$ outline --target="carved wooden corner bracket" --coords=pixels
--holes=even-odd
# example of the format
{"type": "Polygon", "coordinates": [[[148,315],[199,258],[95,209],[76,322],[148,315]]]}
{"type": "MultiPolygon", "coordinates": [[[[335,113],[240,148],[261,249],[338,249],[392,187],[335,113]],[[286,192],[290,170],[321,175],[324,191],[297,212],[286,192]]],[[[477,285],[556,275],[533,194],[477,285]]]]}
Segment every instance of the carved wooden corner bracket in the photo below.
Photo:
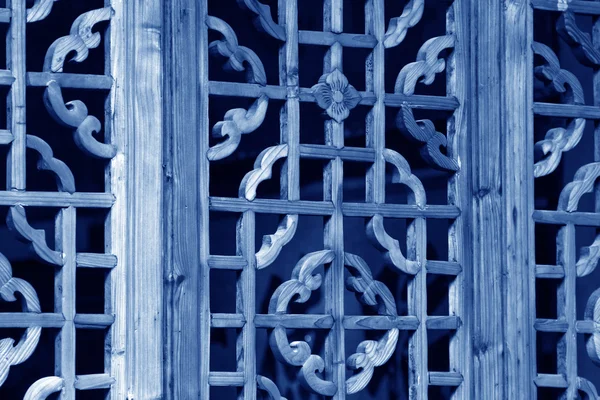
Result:
{"type": "Polygon", "coordinates": [[[35,0],[33,6],[27,10],[27,15],[26,19],[27,23],[30,23],[40,21],[46,18],[50,13],[52,9],[54,2],[59,0],[35,0]]]}

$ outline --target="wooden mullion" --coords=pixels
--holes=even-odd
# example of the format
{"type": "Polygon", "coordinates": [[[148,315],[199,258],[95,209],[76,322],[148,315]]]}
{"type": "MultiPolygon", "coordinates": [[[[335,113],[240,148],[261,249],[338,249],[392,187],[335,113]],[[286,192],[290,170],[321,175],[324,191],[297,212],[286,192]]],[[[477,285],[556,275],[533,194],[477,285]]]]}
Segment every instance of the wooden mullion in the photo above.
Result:
{"type": "Polygon", "coordinates": [[[57,272],[55,282],[55,312],[63,314],[64,323],[56,339],[55,354],[55,374],[63,379],[64,385],[63,389],[60,393],[60,400],[75,400],[76,358],[76,330],[74,321],[75,317],[76,292],[76,210],[72,206],[59,211],[56,220],[56,250],[62,252],[64,263],[57,272]]]}
{"type": "Polygon", "coordinates": [[[10,148],[7,163],[7,190],[25,190],[26,184],[26,61],[26,0],[10,0],[10,5],[12,16],[7,37],[7,67],[11,72],[14,78],[8,97],[7,106],[8,113],[7,120],[14,138],[10,148]]]}

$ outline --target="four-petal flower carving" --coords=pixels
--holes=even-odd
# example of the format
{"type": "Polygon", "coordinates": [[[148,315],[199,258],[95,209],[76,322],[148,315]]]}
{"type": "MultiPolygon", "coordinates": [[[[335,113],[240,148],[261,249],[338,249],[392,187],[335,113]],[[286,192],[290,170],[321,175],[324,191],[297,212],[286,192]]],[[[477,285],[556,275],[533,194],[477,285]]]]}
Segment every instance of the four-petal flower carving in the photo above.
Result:
{"type": "Polygon", "coordinates": [[[330,117],[339,123],[348,117],[350,110],[357,106],[361,98],[360,94],[353,86],[349,84],[348,80],[340,70],[336,69],[332,72],[321,76],[318,83],[312,87],[312,91],[319,106],[325,110],[330,117]]]}

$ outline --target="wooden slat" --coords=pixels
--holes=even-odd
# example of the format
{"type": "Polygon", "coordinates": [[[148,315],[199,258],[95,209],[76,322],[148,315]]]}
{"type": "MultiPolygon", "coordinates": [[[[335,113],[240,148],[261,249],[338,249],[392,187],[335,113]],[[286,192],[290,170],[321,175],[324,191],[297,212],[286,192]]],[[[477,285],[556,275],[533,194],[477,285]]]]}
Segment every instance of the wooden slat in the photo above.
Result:
{"type": "Polygon", "coordinates": [[[244,372],[215,372],[211,371],[208,376],[208,381],[209,385],[214,386],[244,386],[244,372]]]}
{"type": "Polygon", "coordinates": [[[429,384],[433,386],[459,386],[463,382],[463,378],[461,374],[456,372],[429,372],[429,384]]]}
{"type": "Polygon", "coordinates": [[[208,259],[208,264],[210,268],[219,269],[242,270],[249,264],[246,259],[240,256],[221,256],[211,255],[208,259]]]}
{"type": "Polygon", "coordinates": [[[336,42],[341,44],[343,47],[364,48],[374,48],[377,43],[376,37],[372,35],[343,33],[321,32],[300,30],[298,34],[299,38],[299,43],[307,45],[332,46],[336,42]]]}
{"type": "Polygon", "coordinates": [[[427,329],[436,330],[455,330],[459,328],[461,324],[460,318],[455,316],[428,316],[426,319],[426,325],[427,329]]]}
{"type": "Polygon", "coordinates": [[[0,23],[9,23],[11,19],[11,13],[12,15],[11,9],[7,8],[0,8],[0,23]]]}
{"type": "Polygon", "coordinates": [[[540,265],[536,265],[536,278],[547,279],[562,279],[564,276],[564,269],[562,266],[540,265]]]}
{"type": "Polygon", "coordinates": [[[565,320],[543,319],[536,319],[534,326],[537,331],[546,332],[566,332],[568,329],[568,324],[565,320]]]}
{"type": "Polygon", "coordinates": [[[63,88],[85,89],[104,90],[110,90],[113,85],[113,80],[110,76],[102,75],[77,74],[69,73],[32,72],[28,72],[26,76],[28,86],[39,87],[46,87],[50,81],[55,81],[63,88]]]}
{"type": "Polygon", "coordinates": [[[535,102],[533,108],[534,114],[540,115],[556,117],[580,118],[595,119],[600,119],[600,108],[594,106],[558,104],[535,102]]]}
{"type": "Polygon", "coordinates": [[[77,193],[71,194],[64,192],[36,192],[0,191],[0,205],[7,206],[11,206],[19,204],[24,206],[39,207],[67,207],[71,206],[79,208],[109,208],[115,203],[115,196],[109,193],[77,193]]]}
{"type": "Polygon", "coordinates": [[[10,313],[0,313],[0,328],[24,328],[38,326],[45,328],[61,328],[66,320],[61,313],[43,313],[39,314],[35,313],[10,313]]]}
{"type": "Polygon", "coordinates": [[[559,374],[540,374],[538,373],[535,379],[536,386],[541,387],[568,388],[568,383],[564,376],[559,374]]]}
{"type": "Polygon", "coordinates": [[[210,316],[211,327],[216,328],[240,328],[244,326],[246,322],[245,316],[241,313],[234,314],[218,313],[212,313],[210,316]]]}
{"type": "Polygon", "coordinates": [[[279,214],[293,214],[316,215],[322,215],[324,216],[333,214],[333,207],[331,202],[295,201],[276,200],[256,199],[252,201],[248,201],[244,199],[232,198],[210,197],[210,209],[214,211],[237,212],[244,212],[250,210],[258,213],[279,214]]]}
{"type": "Polygon", "coordinates": [[[116,256],[111,254],[105,254],[83,253],[77,253],[76,259],[77,267],[86,268],[99,268],[110,269],[116,267],[118,261],[116,256]]]}
{"type": "Polygon", "coordinates": [[[277,315],[269,314],[257,314],[254,320],[256,327],[265,328],[273,328],[277,326],[281,326],[290,329],[330,329],[333,325],[333,318],[329,315],[294,314],[277,315]]]}
{"type": "Polygon", "coordinates": [[[73,320],[77,328],[88,329],[104,329],[110,326],[114,323],[115,319],[114,315],[98,314],[76,314],[73,320]]]}
{"type": "Polygon", "coordinates": [[[597,332],[600,327],[600,325],[596,322],[589,320],[586,320],[582,321],[577,321],[575,324],[575,329],[577,333],[582,334],[593,334],[597,332]]]}
{"type": "Polygon", "coordinates": [[[462,271],[461,265],[455,262],[443,261],[427,260],[426,264],[426,268],[428,273],[442,275],[447,275],[454,276],[459,275],[462,271]]]}
{"type": "Polygon", "coordinates": [[[569,11],[577,13],[595,15],[600,15],[600,4],[588,1],[580,0],[570,0],[566,1],[550,0],[531,0],[531,4],[537,9],[553,11],[569,11]]]}
{"type": "Polygon", "coordinates": [[[536,222],[548,224],[572,224],[578,226],[583,226],[600,227],[600,214],[587,212],[572,212],[541,210],[537,210],[533,212],[533,220],[536,222]]]}
{"type": "Polygon", "coordinates": [[[14,139],[14,137],[10,131],[6,130],[0,130],[0,144],[4,145],[6,144],[10,144],[14,139]]]}
{"type": "Polygon", "coordinates": [[[375,161],[375,153],[374,149],[350,147],[345,147],[340,149],[330,146],[307,144],[302,144],[300,147],[300,154],[303,158],[322,159],[330,160],[339,157],[343,160],[347,160],[369,162],[375,161]]]}
{"type": "Polygon", "coordinates": [[[13,71],[0,69],[0,86],[10,86],[14,83],[15,79],[12,72],[13,71]]]}
{"type": "Polygon", "coordinates": [[[397,218],[416,218],[418,217],[427,218],[454,219],[460,215],[460,211],[456,206],[448,205],[432,205],[421,208],[415,205],[390,204],[350,203],[344,203],[342,207],[345,216],[367,217],[378,213],[384,217],[397,218]]]}
{"type": "Polygon", "coordinates": [[[79,390],[86,390],[103,389],[110,388],[111,385],[115,383],[115,379],[108,374],[91,374],[87,375],[77,375],[75,381],[75,388],[79,390]]]}
{"type": "Polygon", "coordinates": [[[344,328],[350,330],[387,330],[391,329],[410,330],[416,330],[420,325],[418,318],[414,316],[378,316],[344,316],[344,328]]]}

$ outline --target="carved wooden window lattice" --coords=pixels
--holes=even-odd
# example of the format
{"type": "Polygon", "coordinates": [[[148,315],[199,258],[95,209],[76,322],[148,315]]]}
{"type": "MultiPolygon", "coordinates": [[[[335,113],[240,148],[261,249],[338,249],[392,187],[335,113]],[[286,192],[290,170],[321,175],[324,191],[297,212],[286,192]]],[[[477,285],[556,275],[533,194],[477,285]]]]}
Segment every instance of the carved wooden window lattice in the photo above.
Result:
{"type": "Polygon", "coordinates": [[[6,209],[6,225],[13,235],[2,232],[2,252],[0,256],[0,295],[3,303],[0,318],[0,398],[46,399],[105,398],[121,365],[117,332],[112,329],[116,313],[110,296],[123,294],[116,291],[117,250],[122,246],[110,240],[123,226],[117,215],[109,214],[120,186],[122,160],[117,156],[119,138],[111,132],[113,79],[111,73],[108,43],[103,38],[114,12],[109,2],[97,1],[76,2],[47,0],[9,0],[0,4],[0,25],[6,35],[6,67],[0,71],[0,85],[7,95],[5,127],[0,132],[0,139],[6,158],[6,189],[0,193],[1,206],[6,209]],[[82,366],[90,356],[101,360],[94,370],[82,366]],[[28,243],[28,250],[20,247],[16,239],[28,243]],[[92,279],[97,282],[90,294],[83,289],[91,287],[92,279]],[[15,302],[21,302],[21,310],[10,305],[15,302]]]}
{"type": "MultiPolygon", "coordinates": [[[[201,398],[229,398],[237,396],[222,388],[234,387],[240,398],[256,398],[257,391],[273,398],[308,398],[314,394],[340,399],[365,390],[377,369],[385,365],[395,353],[407,352],[406,382],[398,371],[392,392],[395,396],[417,398],[454,392],[460,397],[465,384],[462,373],[470,363],[461,321],[464,311],[464,291],[461,206],[467,177],[459,174],[466,130],[462,106],[466,57],[457,20],[466,17],[462,0],[426,7],[423,0],[409,0],[390,18],[383,0],[353,2],[333,0],[308,4],[313,15],[323,15],[323,31],[299,27],[299,8],[306,6],[294,0],[280,1],[276,12],[264,2],[252,0],[224,3],[207,1],[200,8],[200,82],[200,188],[202,196],[200,214],[202,283],[201,296],[201,398]],[[413,61],[399,66],[388,52],[401,47],[408,32],[434,11],[443,15],[441,36],[426,37],[413,61]],[[266,143],[239,181],[238,196],[215,196],[226,179],[216,173],[248,142],[266,143]],[[446,193],[440,204],[428,204],[427,191],[405,158],[420,149],[419,159],[428,167],[419,171],[441,170],[446,193]],[[386,283],[376,277],[367,261],[348,244],[358,225],[388,267],[386,283]],[[447,297],[448,307],[444,315],[430,315],[427,303],[431,279],[448,277],[447,297]],[[446,370],[430,369],[429,337],[439,330],[450,331],[445,348],[449,361],[446,370]],[[428,259],[428,226],[438,220],[448,221],[441,233],[448,249],[442,260],[428,259]],[[347,167],[362,164],[363,201],[344,201],[347,167]],[[312,161],[322,166],[322,191],[308,200],[303,197],[303,177],[312,161]],[[307,47],[324,52],[322,75],[309,83],[302,77],[309,69],[300,56],[307,47]],[[314,242],[313,238],[299,238],[311,225],[324,241],[292,260],[282,255],[289,243],[314,242]],[[249,42],[230,21],[243,11],[253,18],[264,43],[249,42]],[[364,33],[344,32],[344,7],[364,9],[364,33]],[[267,68],[257,53],[263,48],[279,48],[278,81],[271,81],[267,68]],[[216,367],[224,357],[218,341],[235,341],[235,361],[227,371],[216,367]],[[361,119],[358,130],[364,144],[348,144],[344,127],[356,112],[361,119]],[[256,360],[265,345],[279,364],[277,376],[267,373],[256,360]],[[305,142],[310,119],[323,118],[324,132],[320,142],[305,142]],[[364,82],[351,81],[343,71],[349,62],[364,63],[364,82]],[[248,105],[215,115],[221,98],[241,105],[239,98],[249,99],[248,105]],[[215,291],[235,296],[235,306],[225,312],[215,300],[215,291]],[[441,77],[446,78],[441,93],[423,95],[418,92],[441,77]],[[402,135],[416,144],[411,148],[385,144],[390,135],[402,135]],[[261,188],[279,175],[279,193],[275,196],[261,195],[261,188]],[[276,286],[263,285],[270,272],[285,270],[288,275],[276,286]],[[406,246],[400,243],[388,226],[405,224],[406,246]],[[230,256],[218,252],[223,241],[231,240],[234,229],[236,247],[230,256]],[[406,283],[406,300],[399,299],[403,292],[387,286],[399,279],[406,283]],[[260,218],[270,220],[272,232],[257,234],[260,218]],[[246,79],[227,83],[231,76],[220,73],[221,65],[246,79]],[[279,113],[279,126],[266,123],[268,112],[279,113]],[[363,308],[348,307],[348,296],[357,296],[363,308]],[[425,110],[436,116],[436,122],[414,116],[425,110]],[[366,338],[350,348],[346,339],[360,335],[366,338]],[[316,308],[313,296],[321,296],[322,310],[316,308]],[[348,56],[357,49],[364,52],[365,58],[348,56]],[[235,228],[224,228],[232,218],[237,219],[235,228]],[[403,187],[406,193],[398,199],[396,187],[403,187]],[[269,215],[281,216],[278,228],[269,215]],[[354,218],[362,220],[360,224],[347,222],[354,218]],[[268,301],[265,311],[258,302],[268,301]],[[449,391],[434,391],[443,386],[449,391]]],[[[401,364],[399,357],[389,363],[401,364]]]]}

